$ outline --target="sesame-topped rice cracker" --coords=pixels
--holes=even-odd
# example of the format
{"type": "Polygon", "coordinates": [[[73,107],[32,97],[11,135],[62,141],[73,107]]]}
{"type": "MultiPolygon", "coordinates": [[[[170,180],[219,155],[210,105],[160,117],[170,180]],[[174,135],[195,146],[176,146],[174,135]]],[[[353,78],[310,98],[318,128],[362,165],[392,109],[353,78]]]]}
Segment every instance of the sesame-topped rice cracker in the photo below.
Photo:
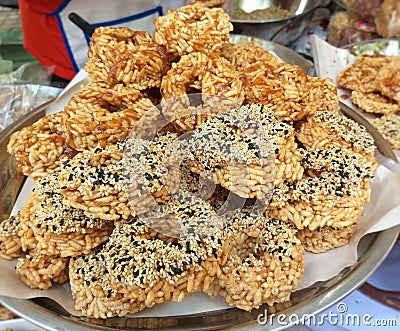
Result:
{"type": "Polygon", "coordinates": [[[305,250],[315,253],[322,253],[334,248],[342,246],[347,244],[353,235],[357,228],[358,223],[353,223],[351,225],[339,228],[330,226],[325,226],[318,228],[314,230],[310,230],[309,228],[299,229],[296,235],[301,242],[305,250]]]}
{"type": "Polygon", "coordinates": [[[371,122],[375,127],[382,135],[386,141],[390,144],[392,148],[396,149],[400,149],[400,116],[397,114],[392,114],[388,115],[385,115],[379,118],[372,119],[371,122]]]}
{"type": "Polygon", "coordinates": [[[20,239],[21,247],[23,252],[28,252],[32,255],[35,255],[37,251],[36,247],[37,247],[38,242],[34,234],[32,224],[30,220],[31,214],[31,208],[33,208],[33,201],[28,198],[24,206],[15,216],[17,216],[19,221],[18,232],[18,236],[20,239]]]}
{"type": "Polygon", "coordinates": [[[10,217],[10,218],[0,222],[0,258],[8,260],[15,258],[20,256],[22,252],[20,239],[18,235],[19,226],[20,220],[19,216],[19,212],[15,215],[10,217]]]}
{"type": "Polygon", "coordinates": [[[364,155],[354,152],[350,154],[332,145],[330,149],[305,150],[301,164],[305,170],[303,178],[292,183],[287,183],[281,188],[276,188],[271,202],[268,207],[267,215],[292,223],[299,229],[308,228],[312,231],[325,226],[340,228],[347,227],[358,223],[358,219],[365,204],[369,200],[371,191],[370,186],[375,168],[364,155]]]}
{"type": "Polygon", "coordinates": [[[155,287],[160,281],[173,285],[180,284],[180,289],[184,292],[179,295],[181,300],[195,291],[206,290],[219,271],[219,266],[225,263],[229,245],[229,236],[223,237],[222,229],[223,221],[209,204],[194,196],[183,192],[172,195],[170,200],[161,206],[160,214],[149,214],[149,217],[137,219],[127,224],[122,225],[114,231],[103,250],[107,257],[107,262],[108,269],[114,281],[144,287],[155,287]],[[157,227],[157,222],[163,222],[165,217],[170,217],[174,219],[178,236],[172,237],[153,230],[157,227]]]}
{"type": "Polygon", "coordinates": [[[312,115],[307,117],[306,121],[302,122],[296,131],[296,136],[302,144],[311,149],[327,149],[334,145],[343,150],[348,150],[351,155],[355,152],[368,157],[374,163],[374,156],[375,146],[373,138],[364,127],[360,125],[356,122],[344,116],[326,111],[317,111],[312,115]]]}
{"type": "MultiPolygon", "coordinates": [[[[30,227],[33,233],[36,243],[34,251],[43,255],[59,255],[62,257],[74,256],[89,252],[90,250],[106,241],[113,228],[113,223],[98,219],[89,218],[85,215],[83,210],[74,208],[63,203],[64,198],[59,192],[60,186],[56,175],[51,175],[40,179],[35,187],[35,190],[28,198],[27,206],[31,206],[24,209],[26,220],[24,225],[30,227]]],[[[31,235],[27,231],[27,234],[22,234],[23,237],[31,235]]]]}
{"type": "Polygon", "coordinates": [[[74,309],[82,312],[85,316],[97,318],[109,318],[115,316],[124,316],[130,313],[134,313],[148,307],[152,307],[154,304],[164,302],[164,296],[158,297],[157,293],[170,292],[173,286],[158,289],[150,288],[141,288],[137,286],[130,286],[119,282],[115,283],[111,278],[104,262],[106,262],[101,250],[96,250],[84,255],[70,259],[69,274],[72,296],[75,301],[74,309]]]}
{"type": "Polygon", "coordinates": [[[48,255],[36,254],[32,256],[28,255],[24,257],[19,258],[16,267],[16,273],[26,285],[32,288],[37,288],[43,290],[49,289],[55,283],[65,283],[68,279],[68,270],[69,258],[56,255],[48,255]]]}
{"type": "Polygon", "coordinates": [[[182,163],[179,168],[180,174],[180,185],[181,189],[186,191],[208,202],[214,210],[215,210],[219,213],[225,202],[228,202],[228,199],[235,198],[234,204],[237,200],[240,204],[246,200],[239,197],[233,193],[223,188],[219,185],[216,185],[211,181],[207,179],[202,176],[191,171],[187,163],[182,163]]]}
{"type": "Polygon", "coordinates": [[[111,221],[120,219],[121,217],[125,219],[130,218],[132,211],[127,197],[124,190],[124,176],[120,162],[123,156],[123,147],[119,144],[117,145],[110,145],[105,148],[97,147],[91,150],[86,150],[79,154],[73,159],[63,163],[59,174],[60,188],[60,193],[64,198],[63,202],[67,205],[83,210],[85,215],[91,218],[98,218],[111,221]]]}
{"type": "Polygon", "coordinates": [[[197,4],[184,6],[174,10],[169,10],[166,15],[161,16],[154,20],[155,30],[153,36],[155,42],[166,47],[167,51],[180,56],[195,52],[201,52],[206,53],[211,51],[218,52],[224,44],[229,41],[229,34],[233,29],[229,16],[222,8],[209,8],[198,2],[197,4]]]}
{"type": "Polygon", "coordinates": [[[297,150],[297,145],[294,139],[294,131],[293,127],[277,119],[267,107],[259,104],[251,104],[222,114],[215,118],[204,123],[192,133],[193,141],[192,145],[193,155],[188,162],[191,170],[196,173],[201,173],[211,180],[238,195],[244,198],[257,198],[263,200],[268,197],[273,185],[280,186],[285,180],[292,181],[302,177],[303,170],[300,164],[301,155],[297,150]]]}
{"type": "Polygon", "coordinates": [[[71,287],[76,303],[75,307],[89,316],[99,317],[121,315],[132,313],[165,301],[181,301],[187,296],[197,291],[206,291],[211,283],[220,272],[220,265],[225,264],[229,246],[229,239],[221,235],[222,223],[213,210],[207,203],[191,196],[181,194],[172,197],[164,206],[166,212],[174,215],[181,232],[179,237],[169,237],[153,230],[142,219],[134,218],[126,222],[118,222],[109,240],[96,255],[91,254],[73,259],[70,268],[70,277],[71,287]]]}
{"type": "Polygon", "coordinates": [[[247,208],[242,210],[230,222],[225,230],[235,232],[235,238],[231,246],[231,250],[228,256],[227,263],[221,267],[221,274],[209,288],[208,293],[212,296],[219,294],[223,297],[226,303],[248,311],[258,307],[264,303],[271,305],[288,301],[292,292],[297,288],[303,273],[304,257],[304,250],[300,242],[296,237],[296,230],[284,222],[258,215],[247,208]]]}
{"type": "Polygon", "coordinates": [[[152,204],[166,202],[170,197],[170,193],[175,191],[179,181],[179,174],[174,177],[173,173],[168,171],[168,161],[164,158],[167,150],[172,147],[177,138],[176,133],[159,133],[152,140],[138,139],[132,137],[124,142],[124,157],[122,161],[122,167],[123,171],[126,175],[124,182],[127,196],[134,211],[138,215],[145,213],[152,208],[152,204]]]}

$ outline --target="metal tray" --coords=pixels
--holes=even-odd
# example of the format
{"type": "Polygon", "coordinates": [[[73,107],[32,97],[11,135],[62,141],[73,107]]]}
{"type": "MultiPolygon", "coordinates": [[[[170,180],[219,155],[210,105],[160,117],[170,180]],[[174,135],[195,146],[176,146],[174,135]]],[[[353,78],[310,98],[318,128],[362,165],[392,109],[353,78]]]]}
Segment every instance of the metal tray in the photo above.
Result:
{"type": "MultiPolygon", "coordinates": [[[[19,299],[8,297],[0,297],[0,302],[5,306],[17,314],[33,323],[50,330],[109,330],[117,328],[131,330],[155,328],[172,330],[195,329],[218,329],[227,327],[238,329],[255,330],[261,328],[265,330],[279,330],[284,329],[302,319],[325,310],[336,303],[363,284],[374,271],[383,261],[395,242],[399,232],[400,226],[381,232],[368,235],[361,240],[358,248],[359,258],[355,264],[342,270],[337,276],[327,281],[319,282],[310,287],[298,291],[293,294],[290,302],[286,304],[278,304],[271,308],[264,306],[251,312],[247,312],[234,308],[226,309],[207,313],[159,318],[139,318],[131,317],[111,318],[106,320],[75,316],[71,315],[55,302],[47,298],[19,299]],[[265,316],[265,309],[275,314],[265,326],[256,322],[259,315],[265,316]],[[277,317],[280,313],[279,321],[277,317]]],[[[14,159],[6,151],[6,146],[10,135],[23,127],[31,124],[44,115],[46,105],[33,111],[24,118],[17,121],[13,126],[6,129],[0,136],[0,173],[2,174],[1,191],[2,220],[8,216],[23,183],[24,177],[16,172],[14,159]]]]}
{"type": "Polygon", "coordinates": [[[400,38],[383,38],[381,39],[377,39],[367,40],[342,46],[341,47],[349,50],[349,52],[355,56],[362,54],[378,54],[396,56],[400,54],[400,38]]]}

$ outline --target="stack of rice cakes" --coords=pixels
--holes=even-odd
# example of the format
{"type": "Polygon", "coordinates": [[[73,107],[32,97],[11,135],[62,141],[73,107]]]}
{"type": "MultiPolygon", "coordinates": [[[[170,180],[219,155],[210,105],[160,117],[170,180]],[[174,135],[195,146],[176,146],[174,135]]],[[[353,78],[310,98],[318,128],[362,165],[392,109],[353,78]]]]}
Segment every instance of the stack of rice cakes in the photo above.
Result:
{"type": "Polygon", "coordinates": [[[70,281],[75,307],[87,316],[101,318],[126,315],[169,300],[179,301],[200,290],[212,296],[222,295],[227,303],[246,310],[289,301],[302,276],[305,250],[321,252],[346,244],[356,228],[363,206],[370,196],[370,185],[376,165],[372,137],[356,123],[339,115],[339,104],[335,86],[331,80],[307,76],[297,67],[282,62],[260,47],[252,45],[234,45],[228,42],[232,26],[221,9],[196,4],[172,11],[156,20],[154,36],[124,28],[98,28],[93,35],[86,68],[90,82],[76,94],[62,112],[48,116],[11,136],[7,151],[16,157],[18,169],[35,180],[35,189],[22,210],[8,220],[2,221],[0,229],[0,252],[3,259],[19,258],[17,274],[29,287],[46,289],[58,282],[70,281]],[[163,182],[163,173],[158,173],[163,155],[183,133],[191,132],[194,136],[203,130],[220,133],[230,142],[244,150],[236,157],[257,160],[261,154],[253,147],[264,139],[268,144],[271,163],[265,167],[243,160],[235,173],[221,160],[198,149],[180,167],[180,181],[171,186],[163,182]],[[132,195],[126,193],[126,154],[130,133],[138,121],[147,116],[156,119],[160,113],[170,118],[170,123],[136,153],[146,160],[143,173],[136,171],[137,186],[132,195]],[[239,107],[232,110],[232,106],[220,107],[216,100],[204,98],[201,106],[206,115],[174,116],[173,108],[179,111],[189,105],[183,101],[188,92],[210,92],[225,100],[231,100],[239,107]],[[156,230],[143,220],[147,204],[140,204],[138,191],[147,192],[155,205],[173,218],[156,230]],[[262,208],[245,207],[227,218],[217,212],[230,194],[244,201],[261,201],[262,208]],[[217,185],[213,195],[203,198],[191,193],[199,191],[199,174],[217,185]],[[235,122],[240,115],[253,116],[266,135],[249,134],[243,121],[235,122]],[[169,32],[173,26],[181,27],[180,42],[169,32]],[[155,109],[152,105],[162,102],[168,106],[155,109]],[[174,225],[180,231],[167,233],[174,225]]]}
{"type": "Polygon", "coordinates": [[[368,114],[374,114],[373,118],[371,122],[378,130],[393,149],[400,149],[400,119],[399,115],[400,109],[400,56],[372,55],[363,54],[356,57],[355,63],[341,71],[338,76],[338,82],[343,88],[350,89],[353,103],[368,114]]]}

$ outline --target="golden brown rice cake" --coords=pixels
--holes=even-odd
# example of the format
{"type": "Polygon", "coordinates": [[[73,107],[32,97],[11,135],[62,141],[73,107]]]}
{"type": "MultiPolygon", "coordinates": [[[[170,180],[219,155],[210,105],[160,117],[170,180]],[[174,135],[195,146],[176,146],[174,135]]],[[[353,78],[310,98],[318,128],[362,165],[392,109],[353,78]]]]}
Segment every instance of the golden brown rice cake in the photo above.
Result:
{"type": "Polygon", "coordinates": [[[231,250],[228,256],[227,263],[221,267],[221,274],[209,288],[208,292],[211,297],[219,294],[223,297],[226,303],[248,311],[258,307],[264,303],[270,305],[289,301],[291,294],[297,287],[303,273],[304,255],[304,249],[295,235],[296,231],[290,225],[275,219],[269,219],[263,216],[255,214],[249,209],[242,209],[230,223],[227,231],[234,231],[235,235],[231,250]]]}
{"type": "Polygon", "coordinates": [[[375,162],[374,154],[376,147],[373,139],[366,129],[354,121],[344,116],[325,111],[317,111],[310,116],[296,128],[296,136],[303,145],[312,150],[317,149],[329,149],[332,145],[340,149],[349,150],[349,154],[359,153],[368,157],[371,162],[375,162]]]}
{"type": "Polygon", "coordinates": [[[373,67],[363,64],[353,64],[341,71],[338,76],[338,82],[341,87],[348,89],[363,92],[365,93],[377,91],[378,89],[376,79],[379,69],[375,67],[373,67]]]}
{"type": "Polygon", "coordinates": [[[44,290],[50,288],[55,283],[62,283],[68,280],[68,270],[69,258],[57,256],[58,255],[47,255],[35,254],[33,255],[28,255],[24,258],[20,258],[16,266],[16,273],[27,286],[44,290]]]}
{"type": "Polygon", "coordinates": [[[363,110],[370,113],[383,114],[390,114],[400,110],[400,104],[384,96],[379,93],[373,92],[369,93],[365,93],[358,91],[352,91],[351,95],[353,103],[363,110]]]}
{"type": "Polygon", "coordinates": [[[19,213],[15,214],[17,215],[12,216],[8,219],[0,222],[0,258],[10,260],[14,258],[19,257],[22,252],[21,245],[21,241],[18,235],[20,220],[19,213]]]}
{"type": "Polygon", "coordinates": [[[67,145],[63,136],[62,119],[62,112],[53,114],[45,116],[30,126],[24,128],[12,134],[7,147],[7,151],[16,158],[16,162],[17,170],[26,175],[31,175],[34,180],[52,173],[58,172],[62,158],[72,157],[77,153],[67,145]]]}
{"type": "Polygon", "coordinates": [[[312,231],[325,226],[343,228],[357,222],[365,203],[370,200],[370,185],[375,168],[363,155],[354,152],[350,153],[332,146],[330,149],[311,150],[305,151],[302,162],[305,172],[303,178],[292,183],[287,183],[281,188],[276,188],[266,212],[268,216],[292,223],[299,229],[307,227],[312,231]]]}
{"type": "Polygon", "coordinates": [[[391,99],[396,101],[400,104],[400,56],[380,68],[379,73],[377,79],[377,83],[379,91],[384,95],[391,99]]]}
{"type": "Polygon", "coordinates": [[[298,231],[296,236],[301,242],[305,250],[315,253],[322,253],[334,248],[342,246],[347,244],[354,233],[357,227],[357,223],[342,228],[338,228],[326,226],[312,230],[305,228],[298,231]]]}

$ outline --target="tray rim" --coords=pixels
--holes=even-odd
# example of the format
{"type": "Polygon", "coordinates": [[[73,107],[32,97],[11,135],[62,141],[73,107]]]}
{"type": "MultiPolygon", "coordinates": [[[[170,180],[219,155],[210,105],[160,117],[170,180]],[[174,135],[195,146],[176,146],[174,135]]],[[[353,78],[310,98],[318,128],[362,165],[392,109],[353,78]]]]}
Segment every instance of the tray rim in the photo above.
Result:
{"type": "Polygon", "coordinates": [[[376,39],[365,40],[358,42],[346,44],[339,47],[340,48],[346,49],[350,52],[352,52],[352,49],[355,48],[365,45],[381,43],[386,43],[388,44],[392,42],[395,43],[395,41],[398,45],[398,49],[400,50],[400,38],[374,38],[376,39]]]}
{"type": "MultiPolygon", "coordinates": [[[[400,229],[400,225],[380,232],[367,235],[361,240],[360,244],[365,245],[367,241],[370,244],[368,250],[363,252],[355,264],[344,269],[337,276],[325,281],[318,282],[311,287],[320,284],[323,288],[325,283],[329,283],[339,277],[339,279],[333,286],[329,286],[311,299],[309,297],[306,305],[296,305],[285,310],[273,317],[270,324],[263,325],[263,330],[282,330],[297,324],[290,320],[292,315],[300,316],[305,319],[311,315],[315,316],[319,313],[329,308],[355,290],[365,282],[384,260],[394,244],[398,236],[400,229]],[[279,319],[279,324],[277,319],[283,313],[284,319],[279,319]]],[[[111,330],[115,328],[91,323],[83,321],[79,316],[67,316],[48,309],[31,299],[22,299],[0,296],[0,303],[23,318],[39,326],[53,331],[66,330],[86,331],[93,330],[111,330]]],[[[255,319],[235,325],[228,323],[224,325],[220,323],[210,325],[201,328],[210,330],[224,327],[228,327],[233,330],[258,330],[260,326],[255,319]]],[[[220,315],[229,312],[234,313],[240,311],[236,308],[192,315],[162,317],[158,319],[175,319],[179,320],[216,315],[220,315]]],[[[181,330],[186,329],[183,327],[174,327],[170,328],[160,328],[160,330],[181,330]]],[[[133,319],[150,320],[153,318],[133,317],[126,317],[120,319],[133,319]]],[[[135,327],[130,330],[136,330],[135,327]]]]}

